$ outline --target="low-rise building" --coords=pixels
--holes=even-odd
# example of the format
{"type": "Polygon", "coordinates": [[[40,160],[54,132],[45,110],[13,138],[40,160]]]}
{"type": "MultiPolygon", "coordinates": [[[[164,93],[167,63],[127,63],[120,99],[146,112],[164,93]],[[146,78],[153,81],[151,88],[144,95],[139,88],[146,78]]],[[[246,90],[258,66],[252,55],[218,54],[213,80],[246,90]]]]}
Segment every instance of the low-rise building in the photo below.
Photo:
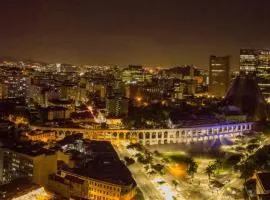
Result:
{"type": "Polygon", "coordinates": [[[46,131],[38,130],[33,130],[35,131],[25,132],[24,134],[27,138],[29,140],[34,141],[38,141],[47,142],[51,140],[56,140],[56,133],[55,131],[45,130],[46,131]]]}
{"type": "Polygon", "coordinates": [[[62,120],[69,119],[70,117],[70,113],[68,109],[63,107],[48,107],[46,108],[41,110],[43,117],[44,120],[47,121],[62,120]]]}
{"type": "Polygon", "coordinates": [[[129,200],[134,199],[136,192],[136,184],[129,170],[119,158],[112,146],[109,142],[92,141],[87,145],[89,155],[79,161],[80,165],[75,164],[76,167],[70,168],[62,168],[60,173],[51,174],[49,177],[49,181],[48,188],[58,194],[66,198],[87,199],[100,200],[98,199],[115,200],[129,200]]]}

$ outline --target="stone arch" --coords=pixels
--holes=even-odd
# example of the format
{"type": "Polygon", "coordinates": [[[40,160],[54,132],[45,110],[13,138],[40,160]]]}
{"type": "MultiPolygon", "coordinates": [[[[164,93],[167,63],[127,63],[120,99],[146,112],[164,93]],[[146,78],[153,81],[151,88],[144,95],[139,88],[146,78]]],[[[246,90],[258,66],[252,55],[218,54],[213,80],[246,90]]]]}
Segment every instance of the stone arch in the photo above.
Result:
{"type": "Polygon", "coordinates": [[[121,132],[119,134],[119,139],[124,139],[124,134],[125,133],[121,132]]]}
{"type": "Polygon", "coordinates": [[[137,140],[138,136],[138,133],[136,132],[132,132],[131,135],[132,138],[136,138],[137,140]]]}
{"type": "Polygon", "coordinates": [[[132,136],[130,132],[127,132],[126,134],[126,138],[128,141],[131,137],[132,136]]]}
{"type": "Polygon", "coordinates": [[[114,139],[118,138],[117,137],[117,132],[113,132],[113,134],[112,134],[114,139]]]}
{"type": "Polygon", "coordinates": [[[180,131],[176,131],[175,133],[175,137],[178,138],[180,137],[180,131]]]}
{"type": "Polygon", "coordinates": [[[167,138],[168,136],[168,132],[166,130],[164,133],[164,138],[167,138]]]}
{"type": "Polygon", "coordinates": [[[71,131],[66,131],[65,134],[67,136],[71,135],[71,131]]]}
{"type": "Polygon", "coordinates": [[[57,132],[57,136],[60,137],[65,137],[65,132],[62,130],[61,130],[57,132]]]}
{"type": "Polygon", "coordinates": [[[79,132],[73,131],[70,133],[73,134],[73,135],[79,132]]]}
{"type": "Polygon", "coordinates": [[[144,132],[140,132],[139,135],[139,139],[143,139],[144,138],[143,133],[144,132]]]}
{"type": "Polygon", "coordinates": [[[150,139],[150,133],[148,132],[147,131],[145,135],[146,139],[150,139]]]}

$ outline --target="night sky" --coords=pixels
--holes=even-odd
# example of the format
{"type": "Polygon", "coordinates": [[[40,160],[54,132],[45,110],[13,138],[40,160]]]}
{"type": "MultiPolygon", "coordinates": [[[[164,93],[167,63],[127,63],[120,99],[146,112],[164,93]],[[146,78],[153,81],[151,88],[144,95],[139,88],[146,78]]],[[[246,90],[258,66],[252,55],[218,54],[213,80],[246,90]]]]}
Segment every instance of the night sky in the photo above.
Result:
{"type": "Polygon", "coordinates": [[[228,54],[232,55],[232,62],[234,67],[238,65],[240,47],[270,47],[270,0],[160,0],[61,0],[31,0],[0,0],[0,56],[11,56],[19,58],[30,58],[50,62],[67,62],[77,64],[146,64],[167,66],[185,64],[193,64],[203,67],[208,66],[208,56],[211,54],[224,55],[228,54]]]}

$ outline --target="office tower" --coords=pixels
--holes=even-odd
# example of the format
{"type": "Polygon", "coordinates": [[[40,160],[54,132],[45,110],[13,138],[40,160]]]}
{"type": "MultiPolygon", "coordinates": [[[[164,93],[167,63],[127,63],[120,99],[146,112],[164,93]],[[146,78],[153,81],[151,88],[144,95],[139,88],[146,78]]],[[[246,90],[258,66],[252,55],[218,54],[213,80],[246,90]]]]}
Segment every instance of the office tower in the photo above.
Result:
{"type": "Polygon", "coordinates": [[[240,49],[240,71],[246,73],[254,73],[256,71],[257,61],[256,50],[252,49],[240,49]]]}
{"type": "Polygon", "coordinates": [[[174,83],[172,97],[173,100],[180,100],[184,99],[184,83],[179,82],[175,82],[177,83],[174,83]]]}
{"type": "Polygon", "coordinates": [[[248,74],[252,73],[252,74],[256,75],[257,82],[260,89],[264,97],[267,102],[270,102],[270,49],[241,49],[240,52],[240,71],[243,73],[248,74]]]}
{"type": "Polygon", "coordinates": [[[212,55],[211,54],[209,61],[209,94],[218,97],[223,97],[226,93],[229,85],[230,75],[230,58],[229,56],[219,57],[212,55]]]}
{"type": "Polygon", "coordinates": [[[265,100],[268,102],[270,102],[270,49],[259,49],[261,50],[257,50],[257,58],[256,75],[258,84],[261,91],[264,96],[265,100]]]}
{"type": "Polygon", "coordinates": [[[107,116],[117,117],[126,115],[128,112],[128,106],[129,100],[127,98],[123,97],[110,97],[106,99],[106,104],[107,116]]]}

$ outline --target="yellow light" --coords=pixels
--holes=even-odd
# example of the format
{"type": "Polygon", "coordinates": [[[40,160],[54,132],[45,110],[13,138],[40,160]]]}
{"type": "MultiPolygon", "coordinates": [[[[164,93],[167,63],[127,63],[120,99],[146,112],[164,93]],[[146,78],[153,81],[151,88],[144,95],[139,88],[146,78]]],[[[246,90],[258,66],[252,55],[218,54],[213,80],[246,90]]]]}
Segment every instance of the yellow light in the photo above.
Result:
{"type": "Polygon", "coordinates": [[[178,177],[182,177],[182,178],[186,176],[186,166],[183,164],[170,164],[168,168],[171,174],[173,174],[173,175],[178,177]]]}
{"type": "Polygon", "coordinates": [[[44,189],[42,186],[41,188],[39,188],[35,190],[31,191],[28,193],[23,195],[16,198],[11,199],[13,200],[28,200],[32,199],[31,200],[50,199],[51,197],[44,189]]]}
{"type": "Polygon", "coordinates": [[[137,97],[136,100],[140,102],[142,99],[141,97],[137,97]]]}

